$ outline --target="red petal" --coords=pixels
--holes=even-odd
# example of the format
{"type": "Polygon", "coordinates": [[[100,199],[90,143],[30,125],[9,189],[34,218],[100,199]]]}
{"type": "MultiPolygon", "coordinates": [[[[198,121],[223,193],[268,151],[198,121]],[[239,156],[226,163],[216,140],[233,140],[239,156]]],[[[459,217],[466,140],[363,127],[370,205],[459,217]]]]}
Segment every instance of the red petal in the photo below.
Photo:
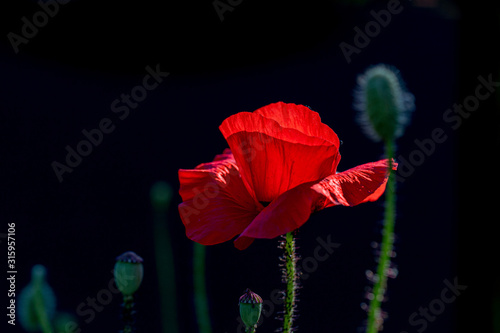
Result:
{"type": "Polygon", "coordinates": [[[236,248],[242,250],[249,246],[254,238],[274,238],[296,229],[303,225],[309,218],[317,202],[321,200],[322,196],[310,188],[317,182],[310,182],[298,186],[284,193],[266,207],[259,214],[234,242],[236,248]]]}
{"type": "Polygon", "coordinates": [[[241,179],[238,168],[230,151],[225,151],[222,155],[217,155],[214,162],[204,163],[191,170],[179,170],[180,188],[179,192],[184,202],[179,205],[179,212],[186,229],[186,235],[191,239],[204,245],[211,245],[230,240],[244,230],[251,222],[261,209],[246,189],[241,179]]]}
{"type": "MultiPolygon", "coordinates": [[[[353,206],[370,201],[375,201],[382,195],[385,190],[387,178],[388,159],[375,162],[367,163],[339,173],[327,177],[311,188],[322,195],[327,199],[324,204],[320,209],[336,205],[353,206]]],[[[397,170],[397,163],[393,162],[393,170],[397,170]]]]}
{"type": "Polygon", "coordinates": [[[322,123],[318,113],[305,106],[288,103],[278,102],[276,103],[270,104],[254,111],[254,113],[260,114],[265,117],[274,120],[284,128],[296,129],[300,132],[312,137],[322,138],[336,146],[339,147],[340,143],[336,133],[328,126],[322,123]]]}
{"type": "MultiPolygon", "coordinates": [[[[309,218],[312,213],[328,207],[336,205],[353,206],[364,202],[377,200],[384,192],[387,180],[387,174],[388,160],[381,161],[364,164],[341,173],[331,175],[319,181],[314,181],[300,185],[284,193],[262,210],[259,214],[234,242],[235,246],[239,249],[244,249],[250,245],[254,238],[274,238],[296,229],[303,225],[309,218]]],[[[394,163],[393,170],[398,166],[394,163]]]]}
{"type": "Polygon", "coordinates": [[[242,112],[228,118],[223,122],[220,128],[233,152],[245,184],[250,193],[253,193],[257,200],[263,202],[270,202],[286,191],[303,183],[323,178],[334,172],[340,159],[338,151],[339,141],[337,135],[327,126],[321,123],[318,114],[306,107],[293,104],[276,103],[260,109],[252,113],[242,112]]]}

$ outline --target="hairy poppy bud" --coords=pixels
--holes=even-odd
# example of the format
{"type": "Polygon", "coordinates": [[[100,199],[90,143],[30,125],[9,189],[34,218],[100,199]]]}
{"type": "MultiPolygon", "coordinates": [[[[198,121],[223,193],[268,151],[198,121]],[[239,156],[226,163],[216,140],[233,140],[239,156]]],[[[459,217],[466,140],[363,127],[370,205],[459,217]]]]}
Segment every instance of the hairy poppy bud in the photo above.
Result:
{"type": "Polygon", "coordinates": [[[41,330],[42,327],[46,327],[53,317],[55,312],[56,304],[56,299],[53,291],[46,281],[46,270],[44,266],[40,265],[36,265],[32,267],[31,276],[31,281],[20,293],[18,303],[19,301],[19,319],[22,327],[27,331],[31,332],[41,330]]]}
{"type": "Polygon", "coordinates": [[[263,302],[261,297],[249,289],[246,289],[244,294],[240,297],[239,302],[240,316],[245,325],[249,328],[253,328],[257,323],[260,317],[262,309],[262,304],[263,302]]]}
{"type": "Polygon", "coordinates": [[[400,77],[398,69],[381,64],[369,68],[364,74],[358,76],[357,81],[358,85],[355,91],[355,98],[354,107],[359,113],[359,121],[366,134],[375,141],[392,141],[401,136],[405,127],[409,121],[409,114],[414,108],[414,96],[410,93],[406,91],[405,85],[400,77]]]}
{"type": "Polygon", "coordinates": [[[135,253],[130,251],[124,253],[116,258],[117,261],[114,268],[114,272],[115,282],[117,286],[121,293],[125,296],[129,296],[134,294],[139,287],[142,281],[143,277],[143,259],[135,253]]]}

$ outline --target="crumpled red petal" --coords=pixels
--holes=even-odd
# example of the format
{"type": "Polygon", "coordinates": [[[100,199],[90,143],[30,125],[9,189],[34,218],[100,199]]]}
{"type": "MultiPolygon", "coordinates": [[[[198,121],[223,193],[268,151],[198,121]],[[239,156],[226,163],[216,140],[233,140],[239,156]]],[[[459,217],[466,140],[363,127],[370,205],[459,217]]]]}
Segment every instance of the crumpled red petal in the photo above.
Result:
{"type": "Polygon", "coordinates": [[[256,238],[274,238],[296,229],[303,225],[309,218],[311,214],[314,210],[315,202],[321,199],[321,195],[310,188],[316,182],[309,182],[298,186],[284,193],[262,210],[259,214],[234,242],[235,247],[241,250],[246,249],[252,242],[256,238]]]}
{"type": "MultiPolygon", "coordinates": [[[[380,161],[363,164],[350,169],[327,177],[311,188],[322,195],[327,199],[319,209],[321,209],[337,205],[352,206],[371,201],[376,201],[382,195],[385,190],[387,179],[387,170],[389,166],[389,160],[385,159],[380,161]]],[[[392,165],[393,170],[397,170],[397,164],[393,160],[392,165]]]]}
{"type": "Polygon", "coordinates": [[[221,124],[220,129],[227,141],[233,153],[248,191],[260,202],[270,202],[286,191],[303,183],[323,178],[334,172],[340,160],[338,136],[327,126],[322,124],[318,114],[306,107],[293,104],[275,103],[251,113],[247,112],[242,112],[228,118],[221,124]]]}
{"type": "MultiPolygon", "coordinates": [[[[312,213],[334,205],[353,206],[369,201],[375,201],[381,196],[385,189],[387,178],[388,159],[364,164],[340,173],[333,174],[321,180],[302,184],[284,193],[262,210],[259,214],[234,242],[235,246],[241,250],[249,246],[254,238],[274,238],[296,229],[303,225],[309,218],[312,213]]],[[[393,162],[393,169],[397,169],[397,164],[393,162]]]]}
{"type": "Polygon", "coordinates": [[[305,106],[291,103],[277,102],[278,103],[273,103],[253,111],[269,119],[275,120],[281,127],[286,128],[294,129],[309,136],[323,139],[338,147],[340,146],[340,142],[335,132],[327,125],[322,123],[318,113],[305,106]]]}
{"type": "Polygon", "coordinates": [[[216,156],[213,162],[201,164],[192,170],[183,169],[179,170],[180,194],[184,202],[179,205],[179,212],[186,229],[186,236],[192,240],[204,245],[212,245],[227,241],[239,234],[248,226],[262,208],[247,191],[241,179],[238,168],[231,152],[227,150],[222,154],[216,156]]]}

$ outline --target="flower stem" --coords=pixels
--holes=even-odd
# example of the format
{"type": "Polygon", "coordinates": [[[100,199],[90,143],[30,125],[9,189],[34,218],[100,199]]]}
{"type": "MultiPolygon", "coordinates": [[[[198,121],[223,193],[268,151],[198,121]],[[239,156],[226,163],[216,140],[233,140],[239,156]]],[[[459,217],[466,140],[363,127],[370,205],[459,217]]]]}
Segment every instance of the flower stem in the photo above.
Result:
{"type": "Polygon", "coordinates": [[[40,328],[43,333],[51,333],[53,332],[43,299],[42,292],[42,288],[39,282],[38,284],[37,282],[34,293],[34,306],[36,315],[39,322],[40,328]]]}
{"type": "Polygon", "coordinates": [[[254,327],[248,327],[245,329],[245,333],[254,333],[256,332],[256,328],[254,327]]]}
{"type": "Polygon", "coordinates": [[[194,242],[193,266],[194,284],[194,296],[195,310],[198,322],[199,332],[204,333],[211,333],[211,326],[209,314],[208,303],[205,281],[205,246],[194,242]]]}
{"type": "Polygon", "coordinates": [[[297,258],[295,250],[295,242],[293,232],[289,232],[284,236],[285,240],[282,246],[284,250],[284,258],[283,279],[286,284],[286,288],[284,302],[283,331],[283,332],[288,333],[293,331],[293,325],[295,317],[296,303],[297,275],[298,277],[296,266],[297,258]]]}
{"type": "Polygon", "coordinates": [[[369,307],[367,333],[375,333],[381,330],[383,321],[381,306],[387,286],[388,271],[390,268],[390,263],[393,250],[395,217],[396,211],[396,181],[392,171],[392,159],[394,155],[395,143],[391,141],[385,143],[385,147],[386,155],[389,160],[388,171],[388,179],[385,194],[385,203],[384,222],[382,234],[382,240],[377,270],[375,277],[375,283],[369,307]]]}
{"type": "Polygon", "coordinates": [[[124,326],[123,333],[131,333],[136,332],[135,325],[135,316],[134,303],[134,299],[132,295],[124,295],[123,299],[122,310],[122,319],[124,326]]]}
{"type": "Polygon", "coordinates": [[[154,219],[154,239],[156,264],[159,284],[160,306],[162,325],[162,332],[178,333],[176,302],[175,269],[170,235],[167,226],[167,216],[166,211],[162,212],[156,211],[154,219]]]}

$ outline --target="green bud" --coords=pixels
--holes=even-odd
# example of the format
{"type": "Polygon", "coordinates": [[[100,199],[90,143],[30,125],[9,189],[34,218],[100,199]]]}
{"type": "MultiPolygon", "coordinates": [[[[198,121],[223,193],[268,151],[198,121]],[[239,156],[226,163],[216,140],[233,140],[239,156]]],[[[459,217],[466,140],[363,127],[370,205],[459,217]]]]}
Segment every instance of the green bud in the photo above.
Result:
{"type": "Polygon", "coordinates": [[[251,328],[255,327],[260,317],[262,309],[262,304],[263,302],[261,297],[257,294],[253,292],[249,289],[246,289],[244,294],[239,298],[239,305],[240,315],[242,320],[247,327],[247,328],[251,328]]]}
{"type": "Polygon", "coordinates": [[[19,321],[22,327],[27,331],[31,332],[40,331],[42,327],[46,325],[54,316],[56,305],[56,298],[52,288],[46,283],[46,270],[44,266],[40,265],[36,265],[32,267],[31,276],[31,281],[26,287],[22,289],[18,297],[19,321]]]}
{"type": "Polygon", "coordinates": [[[398,69],[381,64],[369,68],[364,74],[358,76],[357,81],[358,85],[355,91],[355,98],[354,107],[359,113],[359,121],[366,135],[375,141],[393,141],[402,135],[405,127],[409,122],[409,113],[414,110],[414,96],[406,90],[405,85],[400,77],[398,69]]]}
{"type": "Polygon", "coordinates": [[[128,296],[132,295],[136,292],[140,285],[142,281],[143,277],[143,259],[135,253],[131,251],[124,253],[116,258],[117,261],[114,268],[114,272],[115,282],[117,286],[120,291],[124,296],[128,296]]]}
{"type": "Polygon", "coordinates": [[[151,187],[150,194],[152,204],[154,209],[159,212],[165,212],[168,208],[172,195],[172,190],[171,186],[167,183],[162,181],[158,181],[151,187]]]}

